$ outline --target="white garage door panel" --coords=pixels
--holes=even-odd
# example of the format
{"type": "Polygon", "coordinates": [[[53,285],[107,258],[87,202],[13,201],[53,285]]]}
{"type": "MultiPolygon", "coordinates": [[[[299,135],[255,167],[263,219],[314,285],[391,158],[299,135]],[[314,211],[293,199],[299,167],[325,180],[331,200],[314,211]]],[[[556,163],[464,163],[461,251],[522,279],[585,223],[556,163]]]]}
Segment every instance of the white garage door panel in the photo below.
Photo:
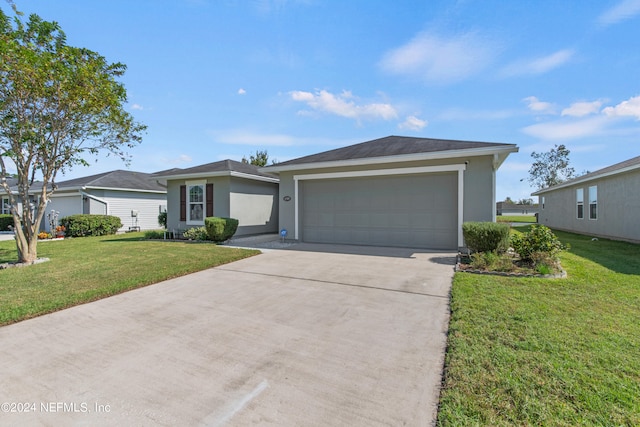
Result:
{"type": "Polygon", "coordinates": [[[302,240],[309,242],[414,247],[441,249],[453,249],[457,247],[457,173],[434,173],[419,175],[316,180],[302,181],[302,240]]]}

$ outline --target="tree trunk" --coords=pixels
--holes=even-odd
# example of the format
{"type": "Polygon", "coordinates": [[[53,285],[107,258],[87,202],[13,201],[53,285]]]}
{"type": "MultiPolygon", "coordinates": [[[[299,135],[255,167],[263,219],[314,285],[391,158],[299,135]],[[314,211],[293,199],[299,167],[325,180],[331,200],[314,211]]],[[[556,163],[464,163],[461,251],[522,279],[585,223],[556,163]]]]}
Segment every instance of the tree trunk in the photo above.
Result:
{"type": "Polygon", "coordinates": [[[15,232],[15,237],[18,255],[18,263],[31,263],[37,260],[37,234],[33,234],[30,236],[26,236],[22,229],[16,228],[15,232]]]}

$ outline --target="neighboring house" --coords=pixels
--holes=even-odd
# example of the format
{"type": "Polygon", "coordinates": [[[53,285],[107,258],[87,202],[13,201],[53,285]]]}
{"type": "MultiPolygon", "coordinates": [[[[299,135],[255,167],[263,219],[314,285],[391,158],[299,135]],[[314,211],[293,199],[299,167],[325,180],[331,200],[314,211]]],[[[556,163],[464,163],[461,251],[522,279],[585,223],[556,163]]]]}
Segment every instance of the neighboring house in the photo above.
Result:
{"type": "Polygon", "coordinates": [[[158,214],[166,209],[166,188],[157,181],[151,174],[122,170],[114,171],[73,179],[56,183],[57,189],[51,196],[43,222],[43,228],[48,232],[50,227],[46,216],[53,211],[59,212],[59,218],[75,214],[89,214],[110,215],[120,217],[123,226],[119,231],[159,229],[158,214]]]}
{"type": "Polygon", "coordinates": [[[280,178],[280,228],[287,230],[287,238],[309,242],[409,247],[452,250],[463,246],[462,227],[463,221],[495,221],[496,211],[495,183],[497,170],[509,154],[518,151],[517,145],[509,144],[391,136],[292,160],[265,167],[263,171],[278,174],[280,178]]]}
{"type": "Polygon", "coordinates": [[[538,204],[529,205],[519,204],[504,202],[497,202],[496,207],[497,215],[500,216],[530,216],[538,214],[538,204]]]}
{"type": "MultiPolygon", "coordinates": [[[[56,189],[50,196],[42,222],[41,229],[45,231],[50,231],[49,217],[54,211],[58,218],[58,223],[61,218],[76,214],[94,214],[119,216],[123,225],[118,231],[142,230],[159,228],[158,219],[159,212],[166,210],[166,188],[157,181],[151,174],[121,170],[113,171],[60,182],[56,182],[56,189]]],[[[42,183],[35,182],[30,189],[31,202],[35,204],[42,188],[42,183]]],[[[2,200],[2,213],[9,213],[9,198],[5,195],[0,195],[2,200]]],[[[16,194],[15,182],[11,191],[16,194]]],[[[5,194],[0,188],[0,193],[5,194]]]]}
{"type": "Polygon", "coordinates": [[[540,212],[538,222],[551,228],[595,236],[640,243],[640,156],[628,160],[536,192],[531,195],[539,197],[540,212]]]}
{"type": "MultiPolygon", "coordinates": [[[[11,214],[10,207],[10,199],[2,186],[0,186],[0,214],[11,214]]],[[[11,188],[17,184],[17,178],[6,178],[7,185],[11,188]]]]}
{"type": "Polygon", "coordinates": [[[174,169],[158,172],[153,175],[167,184],[167,230],[172,231],[183,231],[188,228],[204,226],[204,217],[229,217],[238,219],[239,224],[236,236],[278,232],[278,177],[271,174],[262,172],[255,166],[231,160],[224,160],[184,169],[174,169]]]}

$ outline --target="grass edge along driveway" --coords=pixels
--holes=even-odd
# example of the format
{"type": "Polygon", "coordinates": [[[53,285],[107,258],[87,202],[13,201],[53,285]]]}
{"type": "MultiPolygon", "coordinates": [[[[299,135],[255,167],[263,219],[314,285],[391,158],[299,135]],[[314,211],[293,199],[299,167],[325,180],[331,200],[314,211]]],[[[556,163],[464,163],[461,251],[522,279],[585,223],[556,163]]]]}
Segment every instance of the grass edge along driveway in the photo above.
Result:
{"type": "MultiPolygon", "coordinates": [[[[152,284],[165,280],[221,265],[255,255],[261,251],[217,246],[210,243],[169,242],[144,240],[142,233],[132,233],[124,235],[78,238],[55,241],[42,241],[38,243],[38,257],[49,258],[49,262],[23,267],[0,270],[0,326],[31,318],[152,284]]],[[[15,262],[17,258],[15,241],[0,241],[0,263],[15,262]]]]}
{"type": "Polygon", "coordinates": [[[443,386],[441,393],[438,421],[439,426],[476,425],[508,426],[512,425],[593,426],[640,426],[640,286],[640,245],[601,239],[556,231],[561,241],[571,245],[570,250],[561,254],[561,262],[569,276],[565,279],[518,278],[455,273],[452,291],[451,316],[443,386]]]}

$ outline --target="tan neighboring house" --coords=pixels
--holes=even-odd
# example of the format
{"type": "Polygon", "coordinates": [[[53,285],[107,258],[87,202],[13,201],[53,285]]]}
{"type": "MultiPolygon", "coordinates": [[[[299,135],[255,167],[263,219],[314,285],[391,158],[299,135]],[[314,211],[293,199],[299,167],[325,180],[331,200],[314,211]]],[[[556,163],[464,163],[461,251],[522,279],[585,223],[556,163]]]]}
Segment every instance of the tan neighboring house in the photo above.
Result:
{"type": "Polygon", "coordinates": [[[636,242],[640,242],[640,156],[625,161],[548,188],[537,191],[531,195],[539,197],[539,223],[555,229],[599,237],[636,242]]]}
{"type": "Polygon", "coordinates": [[[286,230],[287,238],[304,242],[407,247],[451,250],[464,246],[461,224],[466,221],[496,221],[496,171],[509,155],[518,151],[517,145],[510,144],[389,136],[276,164],[261,169],[280,176],[280,196],[279,200],[280,228],[286,230]]]}

